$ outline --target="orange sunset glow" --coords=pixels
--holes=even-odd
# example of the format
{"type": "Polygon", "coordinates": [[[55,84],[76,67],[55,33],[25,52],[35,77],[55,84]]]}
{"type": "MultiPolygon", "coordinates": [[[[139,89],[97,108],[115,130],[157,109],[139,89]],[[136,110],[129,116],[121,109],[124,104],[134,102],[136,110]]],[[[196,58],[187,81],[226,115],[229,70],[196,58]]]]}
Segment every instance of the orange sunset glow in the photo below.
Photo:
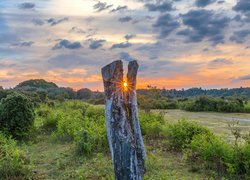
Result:
{"type": "Polygon", "coordinates": [[[193,2],[176,1],[172,3],[167,3],[163,6],[151,3],[146,4],[142,1],[132,0],[108,0],[104,2],[89,0],[76,0],[70,3],[66,0],[32,1],[4,1],[0,2],[1,15],[0,20],[0,86],[7,88],[15,87],[20,82],[30,79],[44,79],[65,87],[70,87],[76,90],[84,87],[94,90],[103,91],[102,80],[100,70],[103,66],[115,60],[120,59],[127,63],[132,60],[137,60],[140,66],[138,75],[137,88],[145,88],[150,85],[168,89],[176,88],[176,89],[196,87],[213,88],[250,86],[250,30],[247,12],[242,6],[242,2],[235,0],[226,0],[217,4],[213,1],[200,4],[193,2]]]}

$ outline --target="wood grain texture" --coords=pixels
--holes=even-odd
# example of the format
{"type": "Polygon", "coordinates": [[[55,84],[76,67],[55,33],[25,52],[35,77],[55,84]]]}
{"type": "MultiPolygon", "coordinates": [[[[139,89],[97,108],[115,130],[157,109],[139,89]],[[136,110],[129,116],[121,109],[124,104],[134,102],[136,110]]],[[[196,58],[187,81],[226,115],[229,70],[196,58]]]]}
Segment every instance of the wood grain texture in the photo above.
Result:
{"type": "Polygon", "coordinates": [[[138,108],[136,94],[136,78],[138,69],[138,65],[136,61],[129,62],[127,78],[128,86],[126,92],[123,87],[123,66],[122,61],[118,60],[102,68],[102,73],[104,85],[106,105],[105,110],[106,120],[107,134],[112,158],[114,166],[115,175],[115,179],[120,180],[141,180],[145,172],[144,162],[146,155],[145,151],[139,123],[138,112],[138,108]]]}

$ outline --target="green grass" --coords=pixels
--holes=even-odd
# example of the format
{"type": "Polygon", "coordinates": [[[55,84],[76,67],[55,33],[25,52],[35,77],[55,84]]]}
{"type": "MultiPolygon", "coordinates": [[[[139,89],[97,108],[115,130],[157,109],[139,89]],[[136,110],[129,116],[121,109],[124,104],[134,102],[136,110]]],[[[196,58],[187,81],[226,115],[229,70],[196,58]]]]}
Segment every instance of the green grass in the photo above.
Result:
{"type": "MultiPolygon", "coordinates": [[[[55,136],[57,129],[53,128],[48,129],[43,127],[46,118],[51,117],[46,115],[47,110],[58,113],[61,112],[62,116],[67,115],[67,121],[73,120],[79,116],[80,116],[76,109],[82,109],[82,103],[78,101],[73,101],[62,104],[57,104],[54,108],[42,107],[44,117],[39,117],[37,116],[35,121],[36,131],[31,140],[24,143],[27,145],[20,145],[21,148],[27,152],[32,165],[32,179],[36,180],[45,179],[89,179],[93,180],[106,179],[114,179],[113,172],[113,168],[110,154],[105,150],[98,151],[91,154],[81,155],[77,154],[74,141],[64,141],[56,140],[55,136]]],[[[207,172],[203,170],[196,171],[186,162],[181,153],[170,151],[166,149],[166,141],[160,137],[155,137],[149,136],[151,132],[153,133],[158,130],[154,128],[148,129],[152,124],[148,124],[148,126],[142,127],[146,128],[144,139],[146,145],[147,153],[146,164],[147,172],[145,175],[144,179],[149,180],[162,179],[166,180],[179,179],[212,179],[211,172],[207,172]]],[[[241,119],[250,119],[250,114],[246,114],[234,113],[230,114],[226,113],[199,113],[187,112],[179,110],[166,110],[164,116],[167,123],[174,123],[183,118],[195,121],[212,129],[215,133],[226,137],[230,135],[230,130],[228,126],[228,122],[230,118],[241,119]]],[[[246,123],[240,123],[240,127],[245,132],[250,129],[250,123],[244,122],[246,123]]],[[[153,120],[153,123],[157,123],[157,117],[153,116],[148,119],[153,120]]],[[[85,122],[84,119],[79,118],[78,117],[79,123],[85,122]]],[[[95,122],[91,119],[91,127],[93,127],[95,122]]],[[[144,125],[147,125],[145,122],[149,123],[146,117],[144,125]]],[[[86,114],[91,114],[92,110],[86,114]]],[[[103,121],[101,120],[96,122],[99,123],[103,121]]],[[[160,120],[159,124],[163,124],[160,120]]],[[[102,106],[97,107],[102,108],[102,106]]]]}
{"type": "MultiPolygon", "coordinates": [[[[199,123],[211,129],[214,133],[228,138],[231,139],[233,138],[229,127],[229,124],[235,122],[233,121],[239,120],[240,122],[238,127],[242,130],[243,133],[247,133],[250,129],[250,114],[248,113],[226,113],[206,112],[190,112],[179,110],[163,110],[166,120],[170,123],[174,123],[181,119],[191,120],[199,123]]],[[[158,112],[160,111],[155,111],[158,112]]]]}
{"type": "MultiPolygon", "coordinates": [[[[95,180],[104,179],[114,179],[113,174],[113,168],[110,156],[109,154],[101,153],[96,153],[89,157],[80,157],[76,155],[74,147],[72,143],[56,143],[52,141],[50,135],[42,134],[39,137],[39,142],[31,144],[25,147],[26,150],[33,164],[33,179],[37,180],[38,179],[91,179],[95,180]]],[[[151,144],[148,141],[147,146],[147,157],[146,162],[147,172],[144,179],[148,180],[163,179],[201,179],[207,176],[205,173],[197,173],[191,172],[189,167],[182,158],[181,154],[172,152],[165,151],[159,145],[162,146],[161,142],[158,144],[158,148],[155,143],[151,144]]]]}

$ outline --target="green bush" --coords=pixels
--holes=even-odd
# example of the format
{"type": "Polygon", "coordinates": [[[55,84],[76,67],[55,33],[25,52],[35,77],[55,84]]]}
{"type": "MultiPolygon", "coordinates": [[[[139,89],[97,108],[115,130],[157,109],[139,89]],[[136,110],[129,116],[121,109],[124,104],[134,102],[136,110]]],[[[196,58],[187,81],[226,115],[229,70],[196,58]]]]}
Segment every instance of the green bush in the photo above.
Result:
{"type": "Polygon", "coordinates": [[[6,98],[2,99],[0,106],[0,129],[9,133],[14,137],[18,138],[26,136],[30,131],[32,126],[33,126],[35,116],[33,104],[31,102],[26,96],[16,93],[15,93],[8,95],[6,98]]]}
{"type": "Polygon", "coordinates": [[[208,135],[212,134],[210,130],[202,126],[201,126],[194,122],[189,122],[185,120],[181,120],[177,122],[179,123],[171,124],[169,125],[167,129],[166,134],[168,140],[168,144],[170,148],[179,151],[181,151],[186,148],[190,146],[192,139],[193,141],[194,136],[201,134],[208,134],[208,135]]]}
{"type": "Polygon", "coordinates": [[[75,139],[76,146],[76,150],[79,155],[91,154],[91,153],[93,149],[93,144],[92,140],[89,135],[87,131],[82,131],[79,136],[78,135],[75,139]]]}
{"type": "Polygon", "coordinates": [[[105,117],[105,112],[104,108],[100,108],[95,106],[89,106],[86,110],[85,115],[86,117],[93,118],[93,119],[100,118],[100,117],[103,118],[105,117]]]}
{"type": "Polygon", "coordinates": [[[250,179],[250,145],[248,141],[243,142],[239,143],[229,143],[221,138],[211,133],[210,134],[206,133],[202,133],[194,136],[188,149],[186,149],[185,153],[188,160],[191,164],[192,168],[199,169],[202,167],[205,169],[213,170],[213,171],[217,172],[217,177],[220,178],[225,177],[231,179],[250,179]]]}
{"type": "Polygon", "coordinates": [[[78,132],[82,131],[84,126],[84,120],[81,114],[80,110],[76,109],[78,110],[72,110],[69,112],[65,112],[67,113],[60,112],[60,119],[58,119],[57,126],[57,128],[55,134],[58,140],[59,139],[65,141],[73,141],[76,136],[78,132]]]}
{"type": "Polygon", "coordinates": [[[179,102],[179,105],[181,109],[188,111],[197,111],[195,112],[204,111],[225,112],[244,112],[244,105],[241,100],[237,99],[227,99],[217,98],[205,96],[202,96],[197,98],[188,100],[188,101],[179,102]]]}
{"type": "Polygon", "coordinates": [[[140,125],[141,127],[142,135],[144,135],[148,137],[158,137],[162,135],[163,135],[163,130],[166,124],[166,120],[165,122],[163,114],[151,113],[141,111],[139,114],[140,125]]]}
{"type": "Polygon", "coordinates": [[[205,133],[201,133],[203,134],[198,134],[194,136],[191,142],[190,147],[190,151],[188,151],[189,155],[188,154],[189,158],[191,157],[193,163],[195,163],[193,158],[196,158],[204,163],[206,169],[210,169],[215,170],[220,174],[224,174],[228,168],[228,163],[229,163],[231,159],[233,154],[233,150],[231,146],[220,138],[210,133],[211,134],[205,133]]]}
{"type": "Polygon", "coordinates": [[[246,171],[245,174],[246,172],[246,177],[250,178],[250,143],[245,144],[242,148],[242,153],[244,158],[243,161],[244,166],[246,171]]]}
{"type": "Polygon", "coordinates": [[[15,140],[5,137],[1,132],[0,135],[0,179],[24,179],[28,178],[30,171],[30,167],[29,162],[24,153],[20,150],[18,148],[15,140]]]}
{"type": "Polygon", "coordinates": [[[79,155],[90,154],[96,152],[102,152],[108,149],[108,145],[106,133],[105,119],[104,112],[104,108],[89,105],[85,103],[81,103],[63,102],[64,106],[59,106],[56,108],[61,118],[58,118],[56,130],[54,133],[54,137],[58,140],[65,141],[73,141],[76,146],[76,150],[79,155]]]}

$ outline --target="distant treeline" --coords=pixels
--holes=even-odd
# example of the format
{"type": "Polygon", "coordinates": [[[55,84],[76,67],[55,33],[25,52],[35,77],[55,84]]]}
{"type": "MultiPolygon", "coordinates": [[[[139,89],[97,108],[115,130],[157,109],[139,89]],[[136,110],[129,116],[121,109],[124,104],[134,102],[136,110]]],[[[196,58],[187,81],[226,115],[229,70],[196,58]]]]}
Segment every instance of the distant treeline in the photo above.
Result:
{"type": "Polygon", "coordinates": [[[83,99],[90,102],[90,103],[97,104],[104,104],[104,96],[103,92],[93,91],[89,89],[85,88],[80,89],[76,91],[74,89],[67,87],[58,87],[55,83],[51,82],[48,82],[42,79],[35,79],[33,80],[29,80],[22,82],[12,89],[4,89],[0,87],[0,99],[4,98],[9,94],[15,91],[22,92],[22,93],[27,95],[28,96],[36,102],[46,102],[50,100],[54,100],[63,101],[67,99],[83,99]]]}
{"type": "MultiPolygon", "coordinates": [[[[166,97],[173,98],[185,98],[201,96],[223,97],[236,96],[245,98],[250,99],[250,87],[244,87],[239,88],[234,88],[230,89],[226,88],[218,89],[208,89],[208,90],[200,88],[193,88],[185,90],[184,89],[180,90],[172,89],[168,90],[164,89],[159,89],[157,90],[161,93],[160,94],[166,97]]],[[[147,94],[147,92],[153,89],[157,89],[156,87],[150,87],[147,89],[142,89],[138,90],[138,93],[143,94],[147,94]]]]}
{"type": "MultiPolygon", "coordinates": [[[[159,89],[156,87],[148,86],[147,89],[141,89],[137,90],[138,94],[138,103],[140,108],[149,111],[152,109],[181,109],[189,111],[204,111],[227,112],[250,112],[250,106],[249,102],[250,96],[250,88],[218,89],[211,89],[207,90],[199,88],[193,88],[185,90],[184,89],[180,90],[173,89],[169,90],[163,89],[159,89]]],[[[80,89],[76,91],[74,89],[67,87],[58,87],[55,83],[46,81],[42,79],[35,79],[22,82],[12,89],[4,89],[0,87],[0,99],[5,98],[6,96],[14,91],[18,91],[28,96],[36,103],[51,103],[55,100],[62,102],[68,99],[76,99],[83,100],[90,103],[95,104],[104,104],[104,93],[97,91],[91,91],[90,89],[84,88],[80,89]]]]}

